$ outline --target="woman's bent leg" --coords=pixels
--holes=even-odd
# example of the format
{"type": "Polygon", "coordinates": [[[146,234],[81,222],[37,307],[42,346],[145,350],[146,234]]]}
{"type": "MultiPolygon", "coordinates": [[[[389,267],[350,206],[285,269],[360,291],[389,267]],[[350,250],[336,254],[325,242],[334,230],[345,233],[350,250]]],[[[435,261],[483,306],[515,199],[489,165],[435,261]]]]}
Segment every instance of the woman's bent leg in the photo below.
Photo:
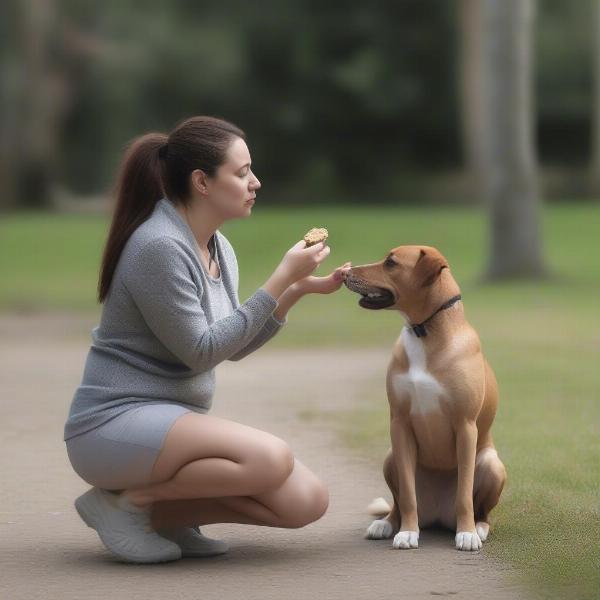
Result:
{"type": "Polygon", "coordinates": [[[152,522],[156,529],[188,525],[202,525],[214,523],[238,523],[290,528],[301,527],[318,519],[325,513],[329,500],[327,488],[309,469],[296,459],[293,472],[279,488],[248,497],[243,496],[167,501],[156,502],[153,506],[152,522]]]}
{"type": "Polygon", "coordinates": [[[153,504],[153,524],[156,528],[180,525],[198,525],[221,522],[233,522],[282,527],[300,527],[319,518],[326,510],[328,503],[328,493],[322,482],[299,461],[295,460],[287,444],[277,437],[256,429],[217,417],[188,413],[178,419],[168,433],[152,471],[150,484],[124,491],[127,499],[138,506],[153,504]]]}
{"type": "Polygon", "coordinates": [[[211,498],[227,496],[248,496],[281,486],[293,470],[294,458],[288,445],[276,436],[238,423],[212,416],[187,413],[179,418],[169,431],[152,470],[149,485],[136,487],[125,491],[125,495],[133,504],[141,506],[164,500],[179,500],[195,498],[211,498]]]}

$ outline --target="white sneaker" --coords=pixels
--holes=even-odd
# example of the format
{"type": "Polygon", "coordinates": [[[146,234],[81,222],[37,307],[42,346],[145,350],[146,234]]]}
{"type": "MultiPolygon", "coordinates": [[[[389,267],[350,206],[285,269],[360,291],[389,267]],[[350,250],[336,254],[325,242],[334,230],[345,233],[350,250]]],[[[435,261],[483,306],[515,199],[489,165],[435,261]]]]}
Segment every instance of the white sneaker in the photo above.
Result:
{"type": "Polygon", "coordinates": [[[202,534],[199,528],[195,527],[177,527],[179,528],[161,529],[156,530],[158,534],[176,543],[181,549],[182,553],[182,557],[205,557],[218,555],[226,553],[229,548],[228,544],[221,540],[208,538],[202,534]]]}
{"type": "Polygon", "coordinates": [[[94,487],[75,500],[75,508],[84,522],[90,527],[96,530],[101,540],[108,550],[125,562],[148,563],[171,561],[181,558],[181,548],[175,543],[161,536],[152,529],[149,508],[136,507],[127,500],[125,496],[94,487]]]}

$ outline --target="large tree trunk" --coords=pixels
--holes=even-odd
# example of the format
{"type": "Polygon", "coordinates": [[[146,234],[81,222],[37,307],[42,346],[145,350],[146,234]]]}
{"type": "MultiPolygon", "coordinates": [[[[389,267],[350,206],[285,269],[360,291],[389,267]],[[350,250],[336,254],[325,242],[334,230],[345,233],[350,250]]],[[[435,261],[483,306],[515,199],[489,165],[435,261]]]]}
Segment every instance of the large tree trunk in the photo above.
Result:
{"type": "Polygon", "coordinates": [[[483,182],[491,216],[490,251],[487,276],[493,279],[516,277],[535,277],[543,275],[545,271],[542,258],[539,187],[534,147],[532,60],[532,34],[535,10],[534,0],[483,0],[483,59],[482,63],[484,135],[483,140],[483,182]]]}
{"type": "Polygon", "coordinates": [[[25,110],[23,116],[21,134],[22,144],[19,162],[15,165],[16,181],[15,190],[19,206],[36,207],[48,207],[51,202],[51,193],[54,171],[53,166],[56,149],[58,106],[56,73],[52,69],[52,50],[50,46],[52,31],[56,31],[56,18],[54,2],[43,0],[27,0],[22,3],[23,43],[25,74],[24,96],[23,101],[25,110]]]}
{"type": "MultiPolygon", "coordinates": [[[[53,0],[21,0],[17,3],[4,3],[0,0],[0,19],[10,14],[8,21],[13,25],[13,37],[4,44],[11,51],[2,56],[3,45],[0,39],[0,117],[0,181],[3,185],[3,193],[0,197],[0,208],[45,208],[52,205],[64,117],[80,82],[83,66],[95,60],[115,60],[123,54],[119,45],[108,43],[93,31],[85,30],[69,19],[60,2],[53,0]]],[[[104,10],[101,2],[87,8],[98,12],[104,10]]]]}
{"type": "Polygon", "coordinates": [[[594,17],[593,66],[593,95],[592,118],[593,129],[592,132],[592,152],[589,176],[590,192],[597,197],[600,197],[600,0],[595,0],[594,5],[594,17]]]}
{"type": "Polygon", "coordinates": [[[7,54],[3,60],[2,85],[4,89],[1,111],[0,156],[2,160],[0,171],[5,192],[0,199],[0,207],[30,207],[41,208],[50,206],[55,170],[59,131],[64,105],[64,82],[55,64],[56,54],[60,41],[56,39],[58,19],[54,0],[22,0],[12,8],[14,50],[7,54]]]}

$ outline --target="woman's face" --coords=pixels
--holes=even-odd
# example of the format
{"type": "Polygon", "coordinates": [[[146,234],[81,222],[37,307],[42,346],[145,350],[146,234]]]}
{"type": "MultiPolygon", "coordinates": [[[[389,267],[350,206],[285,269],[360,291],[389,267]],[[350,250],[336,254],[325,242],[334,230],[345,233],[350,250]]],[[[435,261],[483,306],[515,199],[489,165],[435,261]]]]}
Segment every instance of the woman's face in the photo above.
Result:
{"type": "Polygon", "coordinates": [[[224,220],[250,216],[256,192],[261,186],[260,182],[251,170],[251,160],[248,148],[244,140],[237,137],[230,145],[226,153],[225,161],[218,169],[214,176],[204,178],[205,186],[205,192],[204,197],[220,215],[224,220]]]}

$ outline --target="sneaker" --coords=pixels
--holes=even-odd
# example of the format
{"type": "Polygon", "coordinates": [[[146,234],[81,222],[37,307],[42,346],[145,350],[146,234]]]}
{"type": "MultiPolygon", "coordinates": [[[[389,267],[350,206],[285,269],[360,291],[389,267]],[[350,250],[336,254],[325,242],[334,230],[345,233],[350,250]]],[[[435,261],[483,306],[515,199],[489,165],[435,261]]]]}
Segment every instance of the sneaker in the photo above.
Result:
{"type": "Polygon", "coordinates": [[[181,549],[182,557],[205,557],[218,555],[226,553],[229,548],[228,544],[222,540],[212,539],[203,535],[198,527],[177,527],[179,528],[163,529],[156,530],[160,535],[176,543],[181,549]]]}
{"type": "Polygon", "coordinates": [[[122,561],[138,563],[150,563],[172,561],[181,558],[181,549],[177,544],[159,535],[152,528],[150,518],[150,508],[136,506],[130,503],[125,496],[94,487],[75,500],[75,508],[85,524],[96,530],[105,547],[122,561]]]}

